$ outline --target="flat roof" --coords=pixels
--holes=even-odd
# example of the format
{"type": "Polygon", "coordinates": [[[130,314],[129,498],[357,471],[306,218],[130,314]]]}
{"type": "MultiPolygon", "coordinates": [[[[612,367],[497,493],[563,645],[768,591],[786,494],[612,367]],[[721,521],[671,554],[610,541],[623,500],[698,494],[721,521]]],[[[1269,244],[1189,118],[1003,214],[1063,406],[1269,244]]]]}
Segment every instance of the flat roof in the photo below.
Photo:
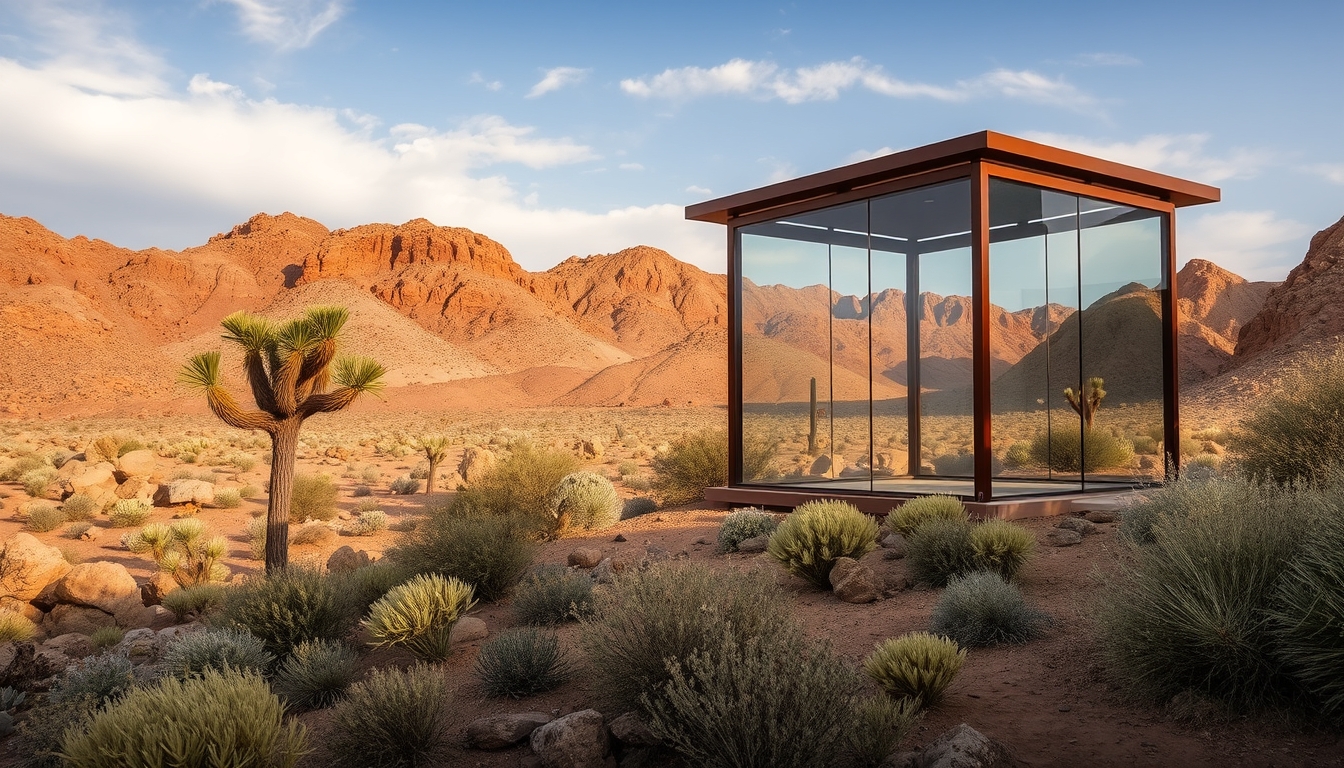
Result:
{"type": "Polygon", "coordinates": [[[991,131],[982,131],[809,175],[688,206],[686,219],[726,224],[731,218],[792,203],[816,199],[819,207],[826,205],[824,198],[859,188],[925,172],[980,160],[993,161],[1067,179],[1138,194],[1168,202],[1179,207],[1220,201],[1221,191],[1215,187],[991,131]]]}

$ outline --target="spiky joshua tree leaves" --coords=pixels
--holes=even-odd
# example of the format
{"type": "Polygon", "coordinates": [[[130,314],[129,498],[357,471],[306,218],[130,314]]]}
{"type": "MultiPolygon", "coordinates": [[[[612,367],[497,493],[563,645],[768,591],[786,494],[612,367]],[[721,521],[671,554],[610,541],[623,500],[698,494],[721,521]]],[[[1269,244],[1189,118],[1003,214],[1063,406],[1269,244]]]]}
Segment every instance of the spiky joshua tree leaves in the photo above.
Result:
{"type": "Polygon", "coordinates": [[[1104,389],[1104,380],[1099,377],[1091,377],[1084,385],[1079,393],[1075,393],[1072,388],[1065,389],[1063,394],[1073,409],[1083,417],[1085,428],[1091,430],[1096,413],[1107,393],[1104,389]]]}
{"type": "Polygon", "coordinates": [[[265,431],[271,437],[272,453],[265,559],[267,573],[287,567],[289,510],[292,496],[298,438],[303,421],[316,414],[343,410],[363,393],[375,394],[383,388],[384,367],[370,358],[354,356],[336,357],[338,337],[350,314],[345,307],[309,307],[300,318],[281,323],[240,311],[223,319],[223,339],[240,347],[244,354],[242,367],[258,409],[244,409],[222,383],[219,351],[194,355],[179,373],[181,382],[204,392],[211,411],[225,423],[238,429],[265,431]]]}
{"type": "Polygon", "coordinates": [[[425,436],[418,440],[418,447],[426,456],[429,467],[425,493],[429,495],[434,494],[437,471],[440,465],[446,457],[452,441],[447,436],[441,435],[425,436]]]}

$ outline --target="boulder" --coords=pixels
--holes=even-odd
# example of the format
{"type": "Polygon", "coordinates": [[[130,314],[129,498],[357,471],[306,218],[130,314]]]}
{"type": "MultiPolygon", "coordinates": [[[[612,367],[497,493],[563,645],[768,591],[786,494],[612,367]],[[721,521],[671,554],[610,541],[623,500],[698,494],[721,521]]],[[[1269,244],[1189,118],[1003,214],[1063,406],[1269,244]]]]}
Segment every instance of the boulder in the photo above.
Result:
{"type": "Polygon", "coordinates": [[[191,503],[200,505],[212,503],[214,499],[214,484],[205,481],[193,479],[182,479],[173,481],[159,486],[153,497],[156,505],[163,506],[191,503]]]}
{"type": "Polygon", "coordinates": [[[891,533],[883,538],[880,543],[882,548],[887,550],[885,559],[891,560],[904,558],[907,551],[907,541],[901,534],[895,533],[891,533]]]}
{"type": "Polygon", "coordinates": [[[72,659],[78,660],[94,654],[95,649],[89,636],[78,633],[67,633],[50,638],[41,645],[44,650],[59,652],[72,659]]]}
{"type": "Polygon", "coordinates": [[[100,537],[107,529],[96,526],[91,526],[82,533],[79,538],[85,541],[93,541],[100,537]]]}
{"type": "Polygon", "coordinates": [[[764,534],[757,536],[748,538],[741,541],[737,547],[737,551],[741,553],[753,554],[757,553],[764,552],[768,546],[769,538],[769,534],[764,534]]]}
{"type": "Polygon", "coordinates": [[[809,470],[809,474],[814,476],[837,477],[840,470],[846,466],[844,457],[837,455],[831,456],[831,455],[824,454],[815,459],[809,470]]]}
{"type": "Polygon", "coordinates": [[[58,479],[65,480],[69,478],[80,474],[84,472],[87,466],[86,462],[81,460],[72,458],[63,463],[58,471],[58,479]]]}
{"type": "Polygon", "coordinates": [[[570,552],[567,558],[567,565],[588,569],[596,567],[603,559],[601,551],[595,548],[579,548],[570,552]]]}
{"type": "Polygon", "coordinates": [[[1098,533],[1095,525],[1091,522],[1083,518],[1072,517],[1068,517],[1056,523],[1055,527],[1059,529],[1075,531],[1081,535],[1087,535],[1098,533]]]}
{"type": "Polygon", "coordinates": [[[1017,768],[1023,764],[1003,745],[963,723],[944,734],[920,752],[918,765],[926,768],[1017,768]]]}
{"type": "Polygon", "coordinates": [[[467,485],[477,482],[496,466],[496,456],[487,449],[477,446],[469,446],[464,451],[463,456],[459,463],[457,471],[467,485]]]}
{"type": "Polygon", "coordinates": [[[530,742],[533,752],[539,757],[543,768],[602,768],[609,751],[608,733],[600,713],[590,708],[561,717],[537,728],[531,735],[530,742]]]}
{"type": "Polygon", "coordinates": [[[479,718],[468,724],[466,731],[466,741],[468,746],[475,749],[492,750],[507,748],[529,737],[538,728],[552,721],[552,717],[547,714],[535,712],[497,715],[479,718]]]}
{"type": "Polygon", "coordinates": [[[159,486],[142,477],[129,477],[126,481],[117,486],[114,493],[118,499],[135,499],[150,500],[154,498],[159,486]]]}
{"type": "Polygon", "coordinates": [[[371,564],[371,559],[366,551],[362,550],[355,551],[350,545],[344,545],[332,553],[326,564],[327,570],[332,573],[352,572],[371,564]]]}
{"type": "Polygon", "coordinates": [[[145,449],[128,452],[116,460],[117,471],[128,478],[137,477],[143,478],[151,476],[155,471],[156,459],[153,451],[145,449]]]}
{"type": "Polygon", "coordinates": [[[612,720],[608,727],[613,738],[622,744],[634,746],[655,746],[662,743],[643,722],[634,711],[630,711],[612,720]]]}
{"type": "Polygon", "coordinates": [[[65,604],[58,604],[45,614],[41,627],[50,636],[57,636],[73,632],[86,635],[90,635],[99,628],[116,625],[116,620],[111,614],[95,608],[65,604]]]}
{"type": "Polygon", "coordinates": [[[1056,547],[1066,547],[1076,545],[1082,543],[1082,535],[1074,530],[1055,528],[1047,531],[1044,536],[1045,543],[1049,546],[1056,547]]]}
{"type": "Polygon", "coordinates": [[[121,611],[128,599],[140,600],[140,588],[124,566],[118,563],[99,561],[76,565],[57,582],[54,595],[59,603],[97,608],[109,613],[115,613],[121,611]]]}
{"type": "Polygon", "coordinates": [[[8,611],[20,614],[34,623],[37,624],[41,622],[43,617],[43,611],[30,603],[13,597],[6,596],[0,598],[0,611],[8,611]]]}
{"type": "Polygon", "coordinates": [[[488,629],[485,622],[478,618],[468,616],[459,619],[453,627],[450,636],[451,645],[481,640],[488,636],[488,629]]]}
{"type": "Polygon", "coordinates": [[[836,562],[829,576],[833,591],[837,598],[846,603],[869,603],[881,597],[881,584],[872,569],[856,560],[848,557],[841,557],[836,562]]]}
{"type": "Polygon", "coordinates": [[[162,656],[166,643],[161,641],[157,632],[150,628],[139,628],[127,631],[122,640],[115,648],[115,652],[126,657],[134,664],[153,663],[158,661],[162,656]]]}
{"type": "Polygon", "coordinates": [[[147,628],[156,630],[170,627],[177,623],[176,615],[171,611],[161,605],[154,605],[146,608],[144,615],[148,618],[147,628]]]}
{"type": "Polygon", "coordinates": [[[172,576],[161,571],[157,571],[140,585],[140,595],[142,604],[147,607],[161,605],[163,598],[172,591],[180,588],[179,584],[172,576]]]}
{"type": "Polygon", "coordinates": [[[30,534],[21,532],[6,540],[0,554],[0,596],[9,596],[21,601],[30,601],[36,597],[49,585],[66,575],[73,568],[64,558],[59,549],[44,544],[30,534]]]}
{"type": "Polygon", "coordinates": [[[61,654],[43,651],[35,642],[7,642],[0,644],[0,686],[8,686],[23,690],[34,690],[39,682],[50,678],[64,669],[69,660],[61,654]]]}
{"type": "Polygon", "coordinates": [[[599,564],[590,571],[590,575],[597,584],[609,584],[615,581],[616,576],[628,568],[630,564],[627,560],[608,557],[603,559],[599,564]]]}
{"type": "Polygon", "coordinates": [[[574,452],[580,459],[589,460],[599,458],[604,455],[604,446],[600,439],[594,437],[576,440],[572,447],[574,452]]]}
{"type": "Polygon", "coordinates": [[[85,469],[82,473],[68,477],[62,484],[63,489],[69,494],[82,493],[98,499],[114,492],[117,486],[117,482],[112,469],[107,466],[100,465],[85,469]]]}
{"type": "Polygon", "coordinates": [[[1084,518],[1091,523],[1098,524],[1114,523],[1118,520],[1118,516],[1115,511],[1105,510],[1095,510],[1085,513],[1084,518]]]}

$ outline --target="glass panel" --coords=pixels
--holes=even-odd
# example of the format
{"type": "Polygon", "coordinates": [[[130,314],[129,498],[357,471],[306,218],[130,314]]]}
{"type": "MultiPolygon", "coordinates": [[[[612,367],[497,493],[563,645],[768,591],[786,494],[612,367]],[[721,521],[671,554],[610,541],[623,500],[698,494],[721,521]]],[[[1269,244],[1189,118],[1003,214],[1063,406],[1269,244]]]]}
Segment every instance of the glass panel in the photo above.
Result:
{"type": "Polygon", "coordinates": [[[971,252],[969,247],[920,253],[919,260],[918,328],[919,334],[918,384],[920,390],[920,443],[921,473],[947,477],[974,478],[973,438],[972,315],[971,252]]]}
{"type": "MultiPolygon", "coordinates": [[[[832,458],[840,477],[846,479],[845,487],[860,490],[871,490],[870,462],[871,442],[869,363],[869,254],[868,249],[834,244],[830,249],[832,298],[831,327],[832,416],[831,421],[833,451],[832,458]]],[[[866,221],[863,230],[866,236],[866,221]]]]}

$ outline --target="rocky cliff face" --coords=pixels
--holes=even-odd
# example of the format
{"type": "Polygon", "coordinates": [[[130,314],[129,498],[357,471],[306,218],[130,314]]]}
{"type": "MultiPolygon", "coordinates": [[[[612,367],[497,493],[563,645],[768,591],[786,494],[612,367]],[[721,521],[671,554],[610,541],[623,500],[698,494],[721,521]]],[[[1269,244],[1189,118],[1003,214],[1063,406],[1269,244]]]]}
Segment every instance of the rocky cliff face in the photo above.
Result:
{"type": "Polygon", "coordinates": [[[1238,367],[1269,352],[1283,353],[1334,339],[1344,333],[1344,309],[1340,305],[1344,290],[1344,218],[1313,236],[1303,262],[1293,269],[1286,280],[1268,292],[1262,308],[1243,328],[1238,339],[1232,364],[1238,367]]]}

